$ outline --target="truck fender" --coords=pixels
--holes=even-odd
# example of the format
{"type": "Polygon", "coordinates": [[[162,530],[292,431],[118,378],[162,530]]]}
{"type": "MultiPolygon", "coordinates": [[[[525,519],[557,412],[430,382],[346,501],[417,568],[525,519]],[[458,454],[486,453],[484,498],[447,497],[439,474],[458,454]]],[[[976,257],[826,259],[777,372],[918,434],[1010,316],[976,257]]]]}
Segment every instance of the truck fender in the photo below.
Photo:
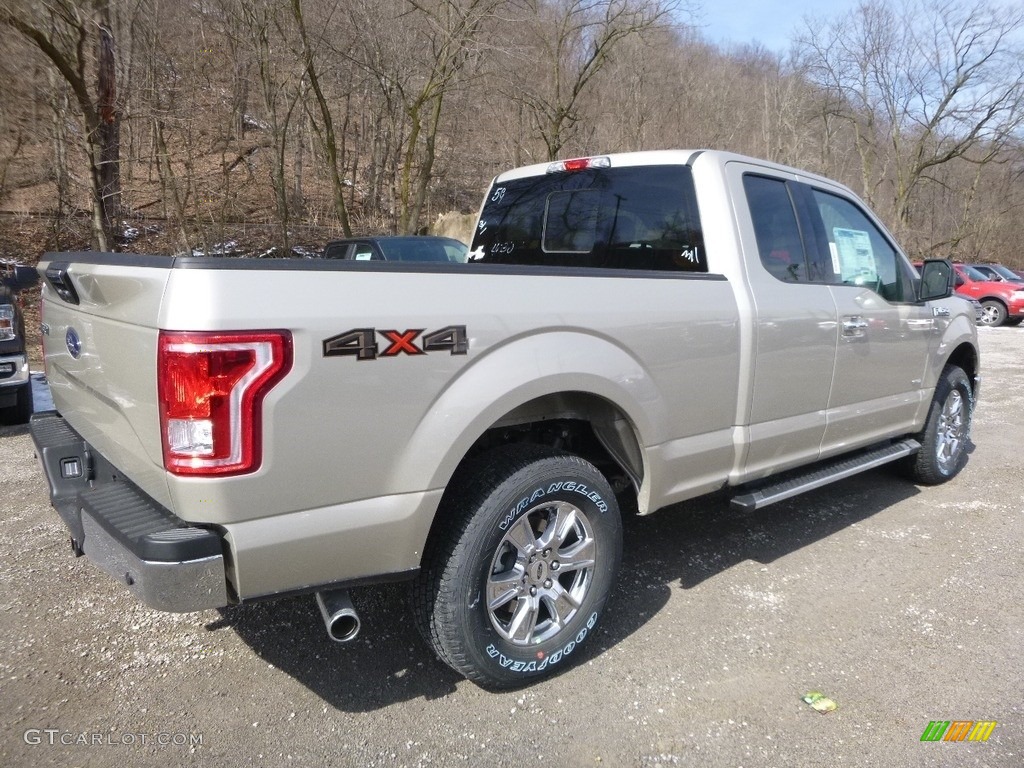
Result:
{"type": "Polygon", "coordinates": [[[621,411],[631,423],[639,447],[662,442],[659,425],[665,424],[665,401],[645,368],[633,355],[609,339],[579,331],[535,332],[489,348],[461,371],[438,396],[393,465],[390,487],[417,487],[430,490],[444,487],[473,444],[505,415],[527,403],[551,394],[580,392],[602,398],[621,411]]]}

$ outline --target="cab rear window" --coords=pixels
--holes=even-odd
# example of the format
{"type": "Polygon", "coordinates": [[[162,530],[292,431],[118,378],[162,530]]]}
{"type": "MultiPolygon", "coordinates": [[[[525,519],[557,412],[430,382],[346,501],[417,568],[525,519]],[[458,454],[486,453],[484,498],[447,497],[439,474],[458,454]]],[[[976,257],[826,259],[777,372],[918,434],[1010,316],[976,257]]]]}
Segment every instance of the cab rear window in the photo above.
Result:
{"type": "Polygon", "coordinates": [[[607,269],[707,272],[707,262],[691,172],[687,166],[640,166],[620,168],[593,168],[581,171],[554,173],[496,184],[488,193],[469,254],[470,262],[607,269]]]}

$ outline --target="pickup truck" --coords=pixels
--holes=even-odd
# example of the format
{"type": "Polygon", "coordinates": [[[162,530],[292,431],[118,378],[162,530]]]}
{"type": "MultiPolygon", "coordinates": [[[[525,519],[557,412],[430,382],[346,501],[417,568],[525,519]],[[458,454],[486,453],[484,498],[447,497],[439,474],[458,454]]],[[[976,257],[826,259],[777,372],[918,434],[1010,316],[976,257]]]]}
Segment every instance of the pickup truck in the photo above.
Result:
{"type": "Polygon", "coordinates": [[[514,687],[567,667],[600,620],[621,560],[621,506],[645,514],[711,492],[730,491],[733,504],[750,511],[882,464],[896,462],[919,484],[947,482],[964,467],[979,379],[978,335],[969,305],[952,294],[953,269],[947,260],[927,261],[919,274],[869,209],[848,189],[819,176],[730,153],[682,150],[591,157],[526,167],[499,175],[486,192],[467,263],[313,259],[258,261],[88,253],[48,254],[43,263],[44,357],[56,410],[34,415],[31,430],[55,507],[70,530],[72,545],[155,609],[192,611],[299,593],[313,593],[331,638],[349,641],[361,627],[348,590],[374,582],[409,580],[411,618],[441,660],[483,687],[514,687]]]}
{"type": "Polygon", "coordinates": [[[11,424],[24,424],[28,422],[34,406],[27,351],[23,310],[18,290],[38,280],[34,270],[24,265],[0,263],[0,423],[11,424]]]}

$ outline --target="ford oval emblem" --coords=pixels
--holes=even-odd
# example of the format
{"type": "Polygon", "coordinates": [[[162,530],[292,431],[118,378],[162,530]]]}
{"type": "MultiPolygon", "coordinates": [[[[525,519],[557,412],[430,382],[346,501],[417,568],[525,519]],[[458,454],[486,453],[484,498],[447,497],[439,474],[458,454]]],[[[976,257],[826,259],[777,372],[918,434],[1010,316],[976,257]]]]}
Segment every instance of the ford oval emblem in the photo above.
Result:
{"type": "Polygon", "coordinates": [[[82,343],[77,331],[73,328],[69,327],[66,334],[66,344],[69,352],[73,358],[77,359],[81,356],[82,343]]]}

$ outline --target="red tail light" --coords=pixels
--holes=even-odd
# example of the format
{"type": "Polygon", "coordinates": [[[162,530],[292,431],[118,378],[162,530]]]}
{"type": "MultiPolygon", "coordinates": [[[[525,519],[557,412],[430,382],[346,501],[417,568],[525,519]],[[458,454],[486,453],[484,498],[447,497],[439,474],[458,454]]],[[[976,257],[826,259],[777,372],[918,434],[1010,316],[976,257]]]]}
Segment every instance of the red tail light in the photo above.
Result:
{"type": "Polygon", "coordinates": [[[158,393],[164,465],[169,472],[181,475],[234,475],[258,470],[262,459],[262,404],[264,397],[290,370],[292,363],[292,336],[286,331],[230,332],[182,332],[160,331],[158,347],[158,393]]]}
{"type": "Polygon", "coordinates": [[[546,170],[547,173],[574,172],[595,168],[611,168],[611,161],[609,157],[588,157],[586,158],[577,158],[560,161],[549,164],[546,170]]]}

